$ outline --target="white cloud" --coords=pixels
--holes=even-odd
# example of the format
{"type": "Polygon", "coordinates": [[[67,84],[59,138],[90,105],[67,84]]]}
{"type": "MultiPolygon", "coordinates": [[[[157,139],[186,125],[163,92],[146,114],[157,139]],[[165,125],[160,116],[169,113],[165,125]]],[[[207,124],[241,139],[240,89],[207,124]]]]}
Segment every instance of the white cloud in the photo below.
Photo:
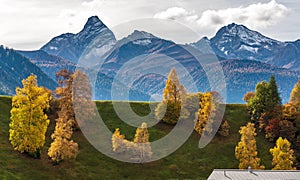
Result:
{"type": "Polygon", "coordinates": [[[201,30],[206,29],[215,30],[220,27],[229,24],[233,22],[246,25],[251,28],[264,28],[268,27],[277,23],[281,20],[288,15],[289,9],[285,6],[276,2],[275,0],[271,0],[270,2],[266,3],[261,3],[253,4],[246,6],[241,6],[233,8],[222,9],[216,10],[206,10],[202,12],[201,16],[199,16],[193,11],[189,11],[183,8],[179,7],[173,7],[161,12],[154,15],[155,18],[166,19],[170,19],[174,20],[183,21],[193,27],[201,30]]]}
{"type": "Polygon", "coordinates": [[[171,7],[164,11],[156,14],[155,13],[154,18],[165,19],[170,19],[172,20],[177,19],[183,17],[189,17],[194,14],[188,12],[186,9],[179,7],[171,7]]]}
{"type": "Polygon", "coordinates": [[[185,22],[193,23],[199,19],[198,15],[196,15],[195,11],[187,11],[186,9],[179,7],[171,7],[166,10],[155,14],[154,17],[154,18],[163,19],[167,20],[167,19],[172,20],[187,21],[185,22]]]}
{"type": "Polygon", "coordinates": [[[267,3],[259,3],[250,5],[245,7],[241,6],[236,8],[232,8],[217,10],[207,10],[203,12],[201,16],[197,21],[197,22],[201,27],[214,26],[224,25],[233,22],[244,24],[250,27],[257,28],[264,28],[277,23],[283,18],[287,16],[289,11],[288,8],[283,5],[278,3],[274,0],[267,3]]]}

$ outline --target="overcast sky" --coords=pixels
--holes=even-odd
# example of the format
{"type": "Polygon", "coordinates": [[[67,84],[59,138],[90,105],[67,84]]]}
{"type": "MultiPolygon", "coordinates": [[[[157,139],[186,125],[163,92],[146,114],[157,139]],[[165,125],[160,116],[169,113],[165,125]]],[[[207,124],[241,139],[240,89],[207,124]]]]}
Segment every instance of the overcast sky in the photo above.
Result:
{"type": "Polygon", "coordinates": [[[204,36],[212,37],[219,28],[230,23],[235,22],[239,24],[243,24],[252,29],[260,32],[274,39],[285,41],[292,41],[300,38],[300,0],[192,0],[0,0],[0,44],[16,49],[38,49],[52,38],[65,32],[77,33],[82,29],[89,16],[96,15],[110,28],[117,26],[121,23],[128,22],[132,29],[137,29],[141,28],[141,22],[148,22],[143,30],[152,31],[153,26],[159,26],[150,23],[154,21],[146,21],[152,18],[168,20],[173,20],[187,27],[198,34],[195,36],[189,36],[181,32],[182,26],[178,26],[177,30],[168,33],[168,30],[176,27],[168,28],[165,26],[158,27],[162,32],[151,32],[157,35],[181,43],[195,42],[204,36]],[[143,21],[143,17],[148,19],[143,21]]]}

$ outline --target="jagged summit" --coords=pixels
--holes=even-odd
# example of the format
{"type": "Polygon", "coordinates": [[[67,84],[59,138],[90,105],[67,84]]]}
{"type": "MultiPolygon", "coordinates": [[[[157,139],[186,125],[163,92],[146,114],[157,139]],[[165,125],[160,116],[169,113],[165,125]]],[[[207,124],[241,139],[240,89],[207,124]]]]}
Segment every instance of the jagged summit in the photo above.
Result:
{"type": "Polygon", "coordinates": [[[86,32],[86,30],[90,31],[92,30],[96,30],[103,27],[106,27],[106,25],[100,20],[98,16],[93,16],[89,17],[85,25],[84,26],[83,31],[85,30],[86,32]]]}
{"type": "Polygon", "coordinates": [[[228,26],[224,26],[227,27],[229,29],[241,28],[249,30],[247,27],[241,24],[237,24],[233,22],[232,23],[227,25],[228,26]]]}
{"type": "Polygon", "coordinates": [[[49,42],[42,47],[41,50],[53,55],[62,57],[74,63],[77,63],[86,48],[91,48],[95,47],[100,48],[105,46],[109,46],[113,45],[116,41],[115,37],[112,31],[96,16],[91,16],[87,21],[83,28],[80,32],[76,34],[68,33],[55,37],[49,42]]]}
{"type": "Polygon", "coordinates": [[[259,61],[271,64],[280,67],[287,68],[293,70],[300,70],[299,51],[300,53],[300,40],[292,42],[282,42],[268,37],[264,35],[257,31],[249,29],[248,27],[234,23],[232,23],[223,27],[218,30],[215,36],[208,40],[204,40],[204,38],[195,43],[190,44],[201,50],[206,41],[208,42],[214,53],[219,57],[223,59],[245,59],[259,61]]]}
{"type": "Polygon", "coordinates": [[[209,40],[207,36],[205,36],[200,40],[208,41],[209,40]]]}
{"type": "Polygon", "coordinates": [[[228,33],[231,33],[233,35],[243,35],[244,33],[251,32],[255,32],[251,30],[246,27],[247,26],[236,24],[237,23],[232,23],[224,27],[228,33]]]}
{"type": "Polygon", "coordinates": [[[274,56],[277,52],[285,43],[270,38],[265,36],[258,32],[250,29],[243,25],[241,25],[234,23],[232,23],[226,26],[225,26],[218,30],[215,36],[210,39],[210,45],[214,51],[217,55],[226,59],[247,59],[260,61],[267,62],[271,61],[274,56]]]}
{"type": "Polygon", "coordinates": [[[207,54],[214,54],[214,53],[210,46],[210,39],[209,41],[208,36],[207,38],[206,36],[202,38],[198,41],[194,43],[189,44],[191,45],[197,49],[201,51],[200,52],[207,54]]]}
{"type": "Polygon", "coordinates": [[[86,24],[93,24],[101,22],[102,24],[102,21],[100,20],[98,16],[92,16],[90,17],[89,17],[86,24]]]}
{"type": "Polygon", "coordinates": [[[138,39],[151,38],[157,38],[157,37],[150,33],[144,31],[134,30],[133,33],[132,33],[126,37],[127,39],[134,40],[138,39]]]}
{"type": "Polygon", "coordinates": [[[212,39],[217,39],[223,41],[229,41],[229,39],[238,39],[244,43],[250,45],[260,45],[264,43],[267,43],[271,45],[274,44],[279,44],[280,42],[276,40],[269,38],[256,31],[250,29],[243,25],[241,25],[234,23],[232,23],[228,25],[221,28],[212,39]]]}

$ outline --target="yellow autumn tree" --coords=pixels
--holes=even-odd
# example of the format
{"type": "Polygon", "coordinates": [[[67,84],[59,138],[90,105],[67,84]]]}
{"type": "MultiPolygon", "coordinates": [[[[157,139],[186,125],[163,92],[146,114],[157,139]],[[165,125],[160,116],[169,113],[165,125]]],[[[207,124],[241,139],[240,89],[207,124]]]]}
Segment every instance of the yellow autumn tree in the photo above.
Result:
{"type": "Polygon", "coordinates": [[[225,137],[228,136],[229,136],[230,126],[227,120],[224,120],[221,124],[221,125],[218,131],[218,134],[225,137]]]}
{"type": "Polygon", "coordinates": [[[126,139],[125,140],[125,135],[120,134],[120,132],[119,128],[116,128],[116,129],[112,136],[112,148],[113,152],[119,154],[123,156],[128,157],[133,161],[137,162],[141,162],[139,148],[138,150],[138,145],[135,143],[126,139]]]}
{"type": "Polygon", "coordinates": [[[126,145],[124,141],[125,139],[125,135],[121,135],[120,132],[119,128],[116,128],[115,131],[112,136],[112,149],[113,151],[118,153],[122,153],[126,151],[126,145]]]}
{"type": "Polygon", "coordinates": [[[150,144],[149,139],[149,135],[146,123],[142,123],[140,127],[137,128],[136,133],[134,138],[134,142],[137,146],[139,155],[140,162],[151,159],[152,153],[150,144]]]}
{"type": "Polygon", "coordinates": [[[299,156],[300,158],[300,78],[297,83],[294,86],[290,95],[290,102],[284,106],[283,117],[286,120],[290,121],[290,123],[286,122],[284,123],[285,125],[282,129],[282,125],[281,127],[281,132],[280,136],[284,138],[287,138],[293,146],[297,160],[299,156]],[[286,125],[290,124],[289,125],[289,126],[286,125]]]}
{"type": "Polygon", "coordinates": [[[73,108],[74,112],[76,112],[75,120],[77,128],[84,128],[87,124],[96,114],[96,107],[94,110],[94,105],[92,91],[92,86],[88,76],[83,72],[80,70],[76,70],[74,74],[71,75],[73,80],[72,85],[72,90],[73,96],[72,94],[73,108]]]}
{"type": "Polygon", "coordinates": [[[51,136],[53,140],[48,150],[48,154],[51,159],[52,159],[54,163],[58,164],[60,162],[65,159],[76,158],[78,151],[78,144],[72,140],[71,139],[73,132],[72,128],[73,122],[72,122],[65,118],[65,112],[59,112],[59,117],[56,121],[55,131],[54,132],[51,136]]]}
{"type": "Polygon", "coordinates": [[[300,79],[295,85],[293,89],[292,90],[291,94],[290,95],[290,103],[298,106],[296,107],[299,109],[300,109],[299,105],[300,107],[300,79]]]}
{"type": "Polygon", "coordinates": [[[213,120],[216,114],[216,103],[214,102],[212,94],[210,92],[206,92],[208,93],[200,94],[200,101],[198,113],[198,117],[195,121],[195,127],[194,127],[196,132],[201,135],[204,132],[208,133],[208,134],[212,132],[213,124],[213,120]]]}
{"type": "Polygon", "coordinates": [[[273,167],[274,165],[273,170],[294,170],[297,168],[293,167],[295,159],[294,152],[290,147],[290,142],[286,139],[282,139],[280,136],[276,142],[276,143],[275,147],[270,149],[270,153],[271,153],[273,157],[272,161],[273,167]]]}
{"type": "Polygon", "coordinates": [[[181,111],[181,106],[184,101],[184,99],[186,95],[186,91],[183,85],[181,85],[176,71],[173,67],[169,73],[165,88],[163,92],[163,101],[157,105],[156,109],[155,110],[156,119],[171,124],[176,124],[179,119],[181,111]]]}
{"type": "Polygon", "coordinates": [[[147,128],[147,124],[143,122],[141,126],[137,128],[135,136],[133,141],[128,141],[130,140],[125,139],[125,135],[121,135],[120,132],[119,128],[116,128],[116,129],[112,136],[112,148],[113,152],[129,157],[132,161],[134,161],[138,163],[142,163],[151,159],[152,153],[150,144],[149,139],[149,134],[147,128]]]}
{"type": "Polygon", "coordinates": [[[58,82],[58,86],[56,89],[56,94],[59,98],[57,99],[59,103],[59,107],[61,111],[67,111],[65,114],[66,118],[73,122],[73,125],[71,125],[77,129],[79,128],[78,124],[76,123],[74,110],[73,107],[73,73],[65,69],[62,70],[56,73],[56,77],[58,82]]]}
{"type": "Polygon", "coordinates": [[[247,126],[242,126],[239,131],[241,135],[241,139],[235,149],[235,156],[239,161],[239,169],[246,169],[250,166],[253,169],[264,169],[264,166],[260,165],[260,158],[257,157],[258,152],[257,151],[255,136],[256,136],[255,130],[256,130],[253,123],[248,123],[247,126]]]}
{"type": "Polygon", "coordinates": [[[37,76],[31,75],[26,79],[22,80],[23,88],[16,88],[16,95],[12,98],[11,121],[9,125],[10,128],[9,133],[9,139],[14,149],[20,151],[21,153],[26,152],[36,157],[39,157],[41,149],[44,145],[45,141],[45,135],[47,128],[49,124],[49,120],[47,116],[44,111],[49,108],[49,103],[52,97],[51,92],[43,87],[38,87],[37,76]]]}
{"type": "Polygon", "coordinates": [[[73,79],[72,74],[65,70],[63,70],[56,74],[58,76],[60,87],[56,88],[56,93],[59,97],[58,99],[60,110],[58,113],[58,119],[56,119],[56,124],[54,132],[51,136],[53,140],[48,150],[48,154],[55,163],[58,163],[64,159],[76,158],[78,151],[78,144],[74,142],[71,138],[73,133],[73,127],[75,124],[75,118],[73,106],[72,101],[72,85],[73,79]],[[60,80],[59,77],[63,77],[60,80]]]}

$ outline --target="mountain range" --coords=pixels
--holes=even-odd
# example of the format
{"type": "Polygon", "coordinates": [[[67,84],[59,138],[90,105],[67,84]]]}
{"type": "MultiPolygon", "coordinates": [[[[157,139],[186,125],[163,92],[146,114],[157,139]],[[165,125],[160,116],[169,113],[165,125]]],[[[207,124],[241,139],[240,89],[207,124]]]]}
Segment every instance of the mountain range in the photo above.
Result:
{"type": "Polygon", "coordinates": [[[238,25],[233,23],[220,29],[213,38],[210,39],[210,45],[215,53],[220,56],[226,59],[246,59],[259,61],[264,62],[280,67],[286,68],[292,70],[300,70],[300,63],[299,59],[300,49],[300,40],[293,42],[281,42],[267,37],[258,32],[253,31],[242,25],[238,25]]]}
{"type": "Polygon", "coordinates": [[[52,79],[35,64],[31,62],[26,58],[20,54],[18,52],[11,49],[5,48],[2,46],[0,46],[0,94],[5,95],[11,95],[15,94],[15,88],[17,87],[21,87],[22,85],[22,80],[26,78],[30,75],[33,74],[37,75],[37,79],[40,84],[41,85],[47,87],[52,90],[54,90],[57,85],[56,81],[52,79]]]}
{"type": "Polygon", "coordinates": [[[13,94],[15,87],[20,85],[21,79],[32,73],[37,74],[41,79],[41,84],[51,89],[55,88],[55,72],[64,68],[74,71],[77,64],[88,64],[86,57],[92,56],[93,69],[97,72],[94,82],[94,99],[117,99],[121,100],[128,96],[130,100],[138,100],[142,101],[155,100],[161,96],[169,70],[175,66],[181,81],[190,91],[203,91],[218,90],[224,84],[209,86],[210,78],[208,74],[220,71],[216,63],[223,69],[227,90],[227,103],[242,103],[242,96],[249,91],[254,91],[256,83],[264,80],[268,80],[271,75],[275,75],[283,102],[287,102],[292,88],[297,81],[300,75],[300,40],[292,42],[281,42],[265,36],[244,26],[233,23],[223,27],[211,38],[204,37],[195,43],[182,45],[155,36],[147,32],[137,30],[123,39],[117,40],[111,30],[96,16],[91,16],[83,28],[78,34],[68,33],[55,37],[38,50],[34,51],[17,51],[0,47],[1,68],[0,89],[1,94],[13,94]],[[29,68],[18,71],[11,71],[19,66],[21,62],[29,68]],[[17,76],[16,80],[10,80],[10,76],[17,76]],[[124,92],[129,91],[128,95],[124,92]]]}

